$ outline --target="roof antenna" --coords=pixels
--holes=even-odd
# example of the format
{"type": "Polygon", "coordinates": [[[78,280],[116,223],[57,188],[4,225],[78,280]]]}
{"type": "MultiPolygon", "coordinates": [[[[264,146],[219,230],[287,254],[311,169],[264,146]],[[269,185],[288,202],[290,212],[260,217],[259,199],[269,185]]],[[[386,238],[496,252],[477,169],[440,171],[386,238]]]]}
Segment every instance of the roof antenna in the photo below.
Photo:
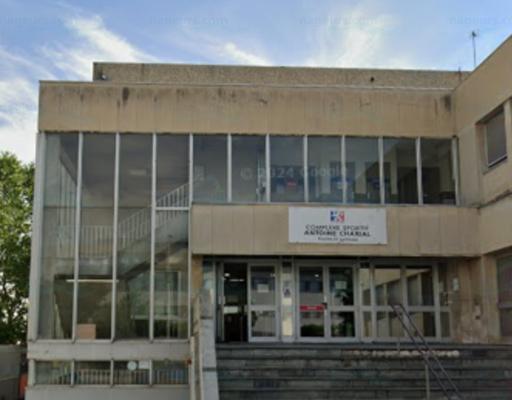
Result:
{"type": "Polygon", "coordinates": [[[476,45],[476,39],[479,35],[479,33],[477,31],[473,30],[472,32],[471,30],[471,35],[473,50],[473,56],[474,68],[476,68],[477,64],[476,45]]]}

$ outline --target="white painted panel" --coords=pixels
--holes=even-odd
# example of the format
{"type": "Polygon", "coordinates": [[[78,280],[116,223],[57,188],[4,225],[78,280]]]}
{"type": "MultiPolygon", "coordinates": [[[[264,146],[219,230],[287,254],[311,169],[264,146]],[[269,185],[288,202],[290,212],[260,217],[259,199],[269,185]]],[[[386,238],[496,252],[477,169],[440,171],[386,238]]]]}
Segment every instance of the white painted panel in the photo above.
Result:
{"type": "Polygon", "coordinates": [[[288,239],[290,243],[353,244],[387,244],[387,217],[385,208],[310,207],[289,207],[289,235],[288,239]]]}

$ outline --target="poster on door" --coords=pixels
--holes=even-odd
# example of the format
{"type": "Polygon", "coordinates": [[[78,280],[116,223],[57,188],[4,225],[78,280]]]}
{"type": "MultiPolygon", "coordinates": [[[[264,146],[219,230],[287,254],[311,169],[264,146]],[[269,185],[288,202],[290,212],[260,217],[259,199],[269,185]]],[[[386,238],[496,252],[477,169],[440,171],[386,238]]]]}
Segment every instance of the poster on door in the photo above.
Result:
{"type": "Polygon", "coordinates": [[[365,244],[387,244],[387,217],[385,208],[350,208],[304,207],[289,207],[289,230],[288,234],[290,243],[302,243],[365,244]]]}

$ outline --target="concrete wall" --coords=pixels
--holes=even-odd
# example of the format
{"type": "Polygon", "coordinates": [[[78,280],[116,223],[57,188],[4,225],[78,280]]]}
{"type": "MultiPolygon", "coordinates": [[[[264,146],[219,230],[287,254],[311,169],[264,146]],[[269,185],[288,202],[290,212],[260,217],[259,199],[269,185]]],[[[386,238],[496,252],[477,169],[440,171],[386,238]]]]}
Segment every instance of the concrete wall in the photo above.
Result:
{"type": "Polygon", "coordinates": [[[480,253],[479,242],[479,222],[477,209],[448,206],[387,206],[388,245],[376,245],[296,244],[288,243],[288,205],[273,204],[269,205],[260,205],[196,205],[192,206],[191,239],[191,246],[193,254],[246,255],[326,255],[339,256],[343,255],[358,256],[439,256],[443,257],[456,256],[474,257],[480,253]]]}
{"type": "Polygon", "coordinates": [[[459,84],[468,74],[468,72],[448,71],[404,70],[333,68],[287,67],[233,66],[221,65],[165,64],[120,63],[94,62],[93,80],[98,81],[145,83],[165,83],[224,84],[277,85],[296,86],[305,85],[352,86],[385,87],[436,88],[452,88],[459,84]]]}
{"type": "Polygon", "coordinates": [[[404,136],[451,137],[454,133],[453,118],[448,90],[334,88],[318,87],[289,87],[194,85],[151,85],[135,84],[42,82],[40,93],[39,131],[155,132],[234,133],[330,134],[404,136]]]}
{"type": "Polygon", "coordinates": [[[17,400],[20,370],[21,354],[21,349],[17,346],[4,345],[0,347],[0,400],[17,400]]]}
{"type": "Polygon", "coordinates": [[[450,303],[453,340],[464,343],[500,343],[499,322],[499,316],[497,306],[497,286],[495,264],[493,259],[488,257],[478,258],[460,259],[450,263],[449,276],[449,281],[452,286],[451,290],[450,303]],[[453,278],[458,279],[458,289],[453,288],[453,278]]]}
{"type": "Polygon", "coordinates": [[[49,386],[36,386],[27,390],[27,400],[93,400],[138,400],[142,399],[161,400],[167,400],[171,399],[182,400],[186,400],[190,399],[188,387],[165,388],[163,387],[127,387],[121,388],[93,387],[89,386],[85,387],[49,386]]]}
{"type": "Polygon", "coordinates": [[[505,42],[455,89],[452,95],[456,130],[460,145],[461,175],[461,195],[464,204],[486,203],[494,200],[506,192],[512,190],[512,127],[512,106],[509,100],[512,96],[512,82],[511,78],[512,64],[512,37],[505,42]],[[479,122],[501,105],[505,105],[505,119],[509,160],[490,169],[486,168],[484,149],[483,133],[479,122]]]}

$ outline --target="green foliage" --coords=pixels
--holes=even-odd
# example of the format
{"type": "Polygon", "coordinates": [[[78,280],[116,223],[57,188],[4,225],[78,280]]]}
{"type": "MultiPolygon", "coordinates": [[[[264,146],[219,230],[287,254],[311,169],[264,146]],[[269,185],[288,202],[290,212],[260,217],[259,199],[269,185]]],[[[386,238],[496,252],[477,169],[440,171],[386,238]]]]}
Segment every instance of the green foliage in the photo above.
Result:
{"type": "Polygon", "coordinates": [[[32,163],[24,165],[14,154],[4,152],[0,154],[0,344],[12,344],[25,342],[26,336],[30,255],[31,227],[31,220],[33,193],[33,183],[34,167],[32,163]]]}

